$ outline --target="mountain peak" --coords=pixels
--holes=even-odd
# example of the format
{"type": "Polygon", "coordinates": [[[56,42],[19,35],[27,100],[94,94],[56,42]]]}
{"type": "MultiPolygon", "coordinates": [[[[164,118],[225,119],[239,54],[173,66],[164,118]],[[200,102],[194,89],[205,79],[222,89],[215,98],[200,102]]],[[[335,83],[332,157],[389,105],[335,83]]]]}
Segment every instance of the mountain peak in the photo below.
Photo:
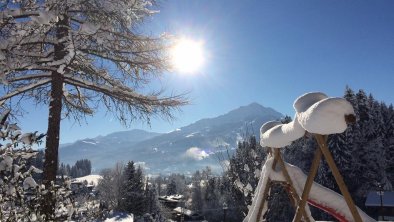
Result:
{"type": "Polygon", "coordinates": [[[265,107],[255,102],[248,105],[239,107],[225,114],[212,118],[203,119],[187,126],[182,127],[180,131],[176,131],[163,134],[153,133],[140,130],[132,130],[112,133],[108,135],[84,140],[60,149],[61,156],[61,161],[67,163],[74,163],[77,159],[86,158],[91,160],[95,169],[101,169],[111,167],[118,161],[125,161],[132,160],[138,162],[145,162],[151,173],[192,172],[202,166],[210,166],[216,171],[220,171],[221,169],[217,162],[216,153],[223,151],[223,147],[228,147],[231,149],[237,146],[237,142],[241,139],[243,134],[259,136],[259,129],[262,124],[268,121],[280,118],[284,116],[271,108],[265,107]],[[201,158],[200,152],[193,152],[191,151],[205,151],[204,158],[201,158]],[[193,158],[197,155],[198,158],[193,158]]]}
{"type": "Polygon", "coordinates": [[[254,102],[250,104],[245,106],[242,106],[229,112],[222,116],[229,115],[243,115],[241,116],[250,115],[262,115],[262,114],[266,115],[270,115],[278,117],[284,116],[282,114],[271,108],[262,106],[262,105],[256,102],[254,102]]]}
{"type": "MultiPolygon", "coordinates": [[[[271,108],[262,106],[258,103],[254,102],[248,105],[239,107],[225,114],[212,118],[202,119],[186,127],[182,127],[182,129],[189,128],[193,129],[197,127],[198,128],[203,126],[207,127],[208,126],[220,125],[225,124],[237,122],[251,122],[262,117],[266,120],[280,119],[284,115],[280,113],[271,108]]],[[[259,127],[261,126],[256,126],[259,127]]]]}

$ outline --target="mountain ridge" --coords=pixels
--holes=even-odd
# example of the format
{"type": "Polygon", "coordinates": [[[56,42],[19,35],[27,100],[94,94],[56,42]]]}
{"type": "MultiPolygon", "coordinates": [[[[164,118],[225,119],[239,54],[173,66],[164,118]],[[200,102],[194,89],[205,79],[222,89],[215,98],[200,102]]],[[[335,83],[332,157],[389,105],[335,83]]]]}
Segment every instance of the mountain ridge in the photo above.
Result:
{"type": "Polygon", "coordinates": [[[94,168],[97,170],[114,166],[116,162],[121,161],[125,162],[131,160],[138,162],[150,173],[166,173],[177,172],[188,173],[209,165],[213,170],[220,171],[220,166],[216,154],[226,149],[234,150],[238,141],[242,139],[242,135],[246,132],[259,136],[259,128],[266,121],[283,118],[282,114],[269,107],[265,107],[257,103],[251,103],[251,104],[234,109],[222,115],[211,118],[205,118],[171,132],[165,133],[158,133],[137,129],[125,131],[114,132],[104,136],[100,136],[79,140],[67,146],[61,146],[60,153],[60,158],[61,162],[72,164],[77,160],[83,158],[90,159],[94,168]]]}

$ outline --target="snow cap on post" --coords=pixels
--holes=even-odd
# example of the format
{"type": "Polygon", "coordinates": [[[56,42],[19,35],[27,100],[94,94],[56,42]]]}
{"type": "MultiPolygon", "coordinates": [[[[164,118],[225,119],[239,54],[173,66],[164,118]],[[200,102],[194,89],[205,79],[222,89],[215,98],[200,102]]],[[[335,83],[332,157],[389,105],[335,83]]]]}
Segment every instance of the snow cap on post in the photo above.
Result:
{"type": "Polygon", "coordinates": [[[307,93],[297,99],[294,104],[294,108],[297,110],[297,114],[298,120],[302,127],[308,132],[313,133],[324,135],[342,133],[346,130],[347,126],[347,122],[352,122],[348,120],[354,120],[355,113],[353,108],[351,104],[345,99],[341,98],[323,98],[324,93],[307,93]],[[316,101],[313,103],[311,102],[316,101]]]}
{"type": "Polygon", "coordinates": [[[317,102],[327,98],[329,97],[325,94],[321,92],[310,92],[302,95],[296,99],[293,105],[294,108],[297,113],[305,112],[307,109],[317,102]]]}
{"type": "Polygon", "coordinates": [[[275,126],[282,124],[280,121],[269,121],[265,123],[264,123],[260,129],[260,135],[262,135],[267,131],[275,126]]]}
{"type": "Polygon", "coordinates": [[[260,138],[261,138],[260,142],[263,147],[266,146],[266,147],[279,148],[287,146],[304,135],[306,131],[302,128],[297,119],[296,115],[295,118],[292,122],[286,124],[282,124],[276,121],[271,121],[264,124],[261,128],[260,133],[261,133],[260,138]]]}

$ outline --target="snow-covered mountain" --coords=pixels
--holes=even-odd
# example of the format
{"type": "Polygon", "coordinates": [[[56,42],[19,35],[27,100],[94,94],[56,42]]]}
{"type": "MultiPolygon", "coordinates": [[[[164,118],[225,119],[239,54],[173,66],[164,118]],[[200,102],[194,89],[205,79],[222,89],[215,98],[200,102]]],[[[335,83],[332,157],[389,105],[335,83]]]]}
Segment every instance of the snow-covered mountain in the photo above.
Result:
{"type": "Polygon", "coordinates": [[[184,173],[193,172],[206,166],[210,166],[217,171],[221,170],[217,154],[227,149],[231,150],[235,148],[238,140],[242,139],[243,135],[258,135],[259,128],[265,121],[282,118],[282,114],[270,108],[264,107],[256,103],[253,103],[247,106],[243,106],[231,111],[226,114],[213,118],[202,119],[194,123],[168,133],[163,134],[148,132],[141,130],[137,130],[118,132],[105,136],[101,136],[91,139],[81,140],[61,147],[60,152],[60,162],[73,163],[79,159],[86,158],[92,161],[93,168],[97,170],[102,168],[113,167],[117,161],[127,162],[129,159],[139,163],[150,173],[163,173],[180,172],[184,173]]]}

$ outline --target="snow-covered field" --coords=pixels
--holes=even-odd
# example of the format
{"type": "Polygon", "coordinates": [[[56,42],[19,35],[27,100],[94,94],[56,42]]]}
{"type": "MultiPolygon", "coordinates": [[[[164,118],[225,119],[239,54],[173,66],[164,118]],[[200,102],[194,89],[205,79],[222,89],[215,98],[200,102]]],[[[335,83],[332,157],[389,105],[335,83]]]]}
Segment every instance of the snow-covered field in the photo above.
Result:
{"type": "Polygon", "coordinates": [[[111,216],[111,217],[104,220],[104,222],[134,222],[134,218],[133,214],[120,213],[116,213],[112,215],[111,216]]]}
{"type": "Polygon", "coordinates": [[[87,175],[87,176],[76,178],[72,180],[80,182],[87,181],[88,183],[89,184],[94,184],[92,185],[97,186],[99,180],[102,179],[102,176],[98,175],[87,175]]]}

